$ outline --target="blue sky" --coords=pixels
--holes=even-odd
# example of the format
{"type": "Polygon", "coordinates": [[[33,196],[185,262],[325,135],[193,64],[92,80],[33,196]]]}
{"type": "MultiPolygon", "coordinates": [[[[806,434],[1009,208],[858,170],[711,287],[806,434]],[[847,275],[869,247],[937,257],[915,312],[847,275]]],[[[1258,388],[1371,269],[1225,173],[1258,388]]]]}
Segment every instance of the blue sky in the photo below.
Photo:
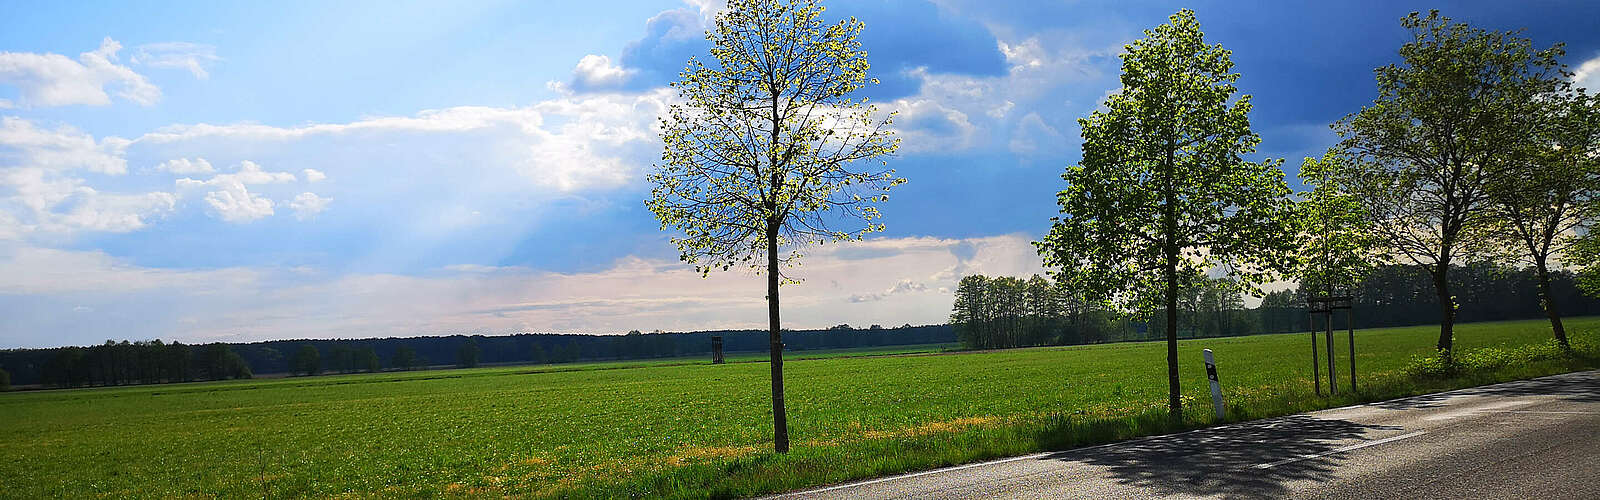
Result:
{"type": "MultiPolygon", "coordinates": [[[[653,121],[676,96],[663,88],[690,55],[705,54],[704,26],[720,7],[712,0],[678,2],[327,2],[126,4],[74,2],[0,4],[0,319],[0,347],[31,347],[156,338],[188,342],[536,331],[605,333],[761,326],[765,317],[760,278],[733,271],[702,279],[677,262],[674,250],[641,202],[648,192],[643,175],[659,153],[653,121]]],[[[1209,40],[1232,49],[1243,91],[1255,95],[1254,127],[1263,137],[1260,157],[1286,158],[1288,170],[1334,141],[1327,125],[1373,99],[1372,68],[1392,62],[1407,36],[1397,19],[1431,5],[1394,2],[1093,2],[863,0],[829,2],[829,18],[855,16],[867,23],[862,38],[881,85],[866,91],[883,109],[898,110],[902,150],[892,163],[909,181],[884,208],[888,230],[869,242],[810,249],[796,274],[806,281],[786,289],[786,325],[940,323],[949,312],[949,290],[962,273],[1023,274],[1040,270],[1029,241],[1046,231],[1063,167],[1078,160],[1078,125],[1117,84],[1119,48],[1181,7],[1194,8],[1209,40]]],[[[1600,5],[1581,2],[1450,2],[1443,13],[1488,29],[1523,29],[1540,47],[1565,41],[1569,64],[1590,87],[1600,87],[1600,5]]]]}

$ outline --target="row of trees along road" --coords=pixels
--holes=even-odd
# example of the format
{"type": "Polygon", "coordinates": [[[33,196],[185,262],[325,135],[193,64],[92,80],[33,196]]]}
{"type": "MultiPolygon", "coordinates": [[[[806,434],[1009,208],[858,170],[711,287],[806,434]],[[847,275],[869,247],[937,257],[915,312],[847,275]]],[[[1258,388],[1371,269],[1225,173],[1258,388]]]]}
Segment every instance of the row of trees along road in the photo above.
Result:
{"type": "MultiPolygon", "coordinates": [[[[1436,15],[1410,15],[1402,22],[1416,37],[1400,49],[1404,63],[1378,68],[1379,99],[1335,125],[1344,141],[1321,161],[1314,189],[1333,199],[1362,199],[1339,217],[1360,223],[1335,229],[1348,237],[1314,238],[1280,171],[1281,160],[1246,162],[1260,140],[1249,126],[1250,97],[1238,95],[1228,50],[1206,43],[1193,12],[1184,9],[1124,49],[1120,90],[1082,124],[1083,159],[1064,174],[1069,186],[1057,196],[1062,212],[1039,247],[1042,257],[1071,285],[1121,310],[1165,314],[1171,414],[1180,416],[1176,347],[1178,294],[1190,277],[1223,268],[1241,288],[1251,290],[1272,277],[1373,259],[1401,259],[1433,271],[1442,312],[1439,351],[1448,358],[1454,313],[1448,283],[1450,265],[1461,253],[1490,248],[1518,230],[1489,215],[1497,204],[1525,203],[1529,197],[1498,195],[1492,180],[1547,162],[1594,158],[1554,153],[1558,125],[1578,113],[1550,104],[1581,93],[1565,92],[1559,47],[1534,52],[1526,39],[1471,28],[1436,15]]],[[[662,118],[663,155],[648,178],[655,185],[646,205],[674,236],[683,260],[704,273],[744,266],[767,275],[774,446],[780,453],[789,449],[783,391],[779,286],[795,280],[781,271],[806,244],[855,239],[882,228],[876,206],[902,181],[883,161],[897,150],[889,119],[850,95],[868,84],[866,53],[857,39],[863,25],[854,19],[828,24],[816,0],[732,0],[707,33],[711,59],[691,59],[674,86],[681,100],[662,118]]],[[[1533,231],[1533,248],[1557,238],[1551,231],[1533,231]]],[[[1325,276],[1347,277],[1361,269],[1338,269],[1325,276]]],[[[1525,213],[1550,214],[1542,205],[1525,213]]]]}
{"type": "MultiPolygon", "coordinates": [[[[1046,263],[1069,286],[1124,313],[1152,318],[1166,329],[1170,414],[1181,416],[1176,354],[1179,304],[1184,290],[1197,276],[1223,270],[1240,289],[1255,294],[1267,279],[1294,278],[1308,295],[1350,292],[1363,282],[1375,263],[1415,266],[1431,278],[1439,316],[1438,353],[1450,363],[1457,306],[1451,280],[1460,264],[1479,260],[1530,264],[1539,279],[1539,301],[1550,321],[1556,341],[1568,345],[1551,285],[1551,260],[1564,257],[1566,266],[1585,268],[1600,251],[1600,244],[1583,239],[1595,218],[1600,131],[1597,99],[1571,87],[1561,45],[1540,50],[1517,33],[1476,29],[1437,14],[1410,14],[1400,22],[1414,37],[1398,50],[1402,61],[1375,69],[1378,96],[1373,103],[1333,124],[1341,140],[1322,158],[1306,158],[1300,176],[1311,191],[1292,197],[1277,160],[1247,162],[1260,139],[1249,127],[1250,96],[1238,96],[1228,50],[1206,42],[1192,12],[1184,9],[1124,49],[1120,89],[1082,124],[1083,158],[1063,175],[1069,186],[1057,195],[1061,211],[1048,235],[1037,244],[1046,263]]],[[[1588,266],[1586,283],[1600,284],[1600,277],[1588,266]]]]}

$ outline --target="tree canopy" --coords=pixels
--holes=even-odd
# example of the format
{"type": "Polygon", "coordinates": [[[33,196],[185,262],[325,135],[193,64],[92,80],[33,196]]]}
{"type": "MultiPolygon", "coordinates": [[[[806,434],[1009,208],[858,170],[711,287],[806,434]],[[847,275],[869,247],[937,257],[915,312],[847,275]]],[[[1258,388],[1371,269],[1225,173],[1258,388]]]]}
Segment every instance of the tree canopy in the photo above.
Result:
{"type": "Polygon", "coordinates": [[[1412,39],[1398,50],[1404,62],[1375,69],[1379,95],[1373,103],[1333,125],[1342,139],[1338,146],[1352,158],[1348,168],[1336,170],[1337,182],[1359,198],[1365,206],[1380,256],[1422,267],[1434,276],[1435,291],[1441,306],[1441,332],[1436,346],[1447,360],[1452,347],[1455,312],[1447,273],[1453,261],[1488,254],[1494,246],[1495,213],[1490,209],[1489,179],[1508,162],[1514,161],[1528,122],[1520,110],[1538,95],[1549,91],[1559,67],[1560,46],[1536,51],[1531,41],[1512,32],[1488,31],[1452,21],[1434,11],[1425,16],[1415,12],[1402,19],[1402,25],[1412,33],[1412,39]]]}
{"type": "Polygon", "coordinates": [[[1087,292],[1112,300],[1128,309],[1146,312],[1165,310],[1168,345],[1169,407],[1175,417],[1181,413],[1176,359],[1177,297],[1186,277],[1218,267],[1234,270],[1245,287],[1265,281],[1269,271],[1286,268],[1292,248],[1293,209],[1278,161],[1249,162],[1242,157],[1254,153],[1260,138],[1249,128],[1250,95],[1238,96],[1229,50],[1206,42],[1192,11],[1183,10],[1170,17],[1170,22],[1145,31],[1145,37],[1126,46],[1122,58],[1121,89],[1107,98],[1102,109],[1081,120],[1084,158],[1062,175],[1069,186],[1057,195],[1061,211],[1047,237],[1037,244],[1046,264],[1087,292]]]}
{"type": "Polygon", "coordinates": [[[648,177],[654,187],[646,205],[663,225],[682,233],[672,238],[683,260],[703,273],[739,265],[767,275],[775,450],[786,453],[789,443],[783,399],[779,286],[786,280],[781,268],[799,258],[801,245],[857,239],[884,228],[878,208],[892,188],[906,181],[886,165],[899,144],[889,127],[892,119],[851,94],[869,84],[867,54],[857,38],[864,24],[853,18],[831,24],[822,20],[823,8],[816,0],[732,0],[707,33],[712,61],[691,59],[673,86],[682,102],[671,106],[661,121],[662,157],[648,177]]]}
{"type": "MultiPolygon", "coordinates": [[[[1557,80],[1555,90],[1524,102],[1524,110],[1515,114],[1527,125],[1519,153],[1512,161],[1497,165],[1487,185],[1498,234],[1505,240],[1505,248],[1513,258],[1531,264],[1539,273],[1541,285],[1540,302],[1551,324],[1554,337],[1563,348],[1570,347],[1557,303],[1549,287],[1551,259],[1578,254],[1574,246],[1580,235],[1590,232],[1600,215],[1600,97],[1587,95],[1582,89],[1572,89],[1567,82],[1557,80]]],[[[1582,266],[1582,259],[1566,259],[1582,266]]]]}

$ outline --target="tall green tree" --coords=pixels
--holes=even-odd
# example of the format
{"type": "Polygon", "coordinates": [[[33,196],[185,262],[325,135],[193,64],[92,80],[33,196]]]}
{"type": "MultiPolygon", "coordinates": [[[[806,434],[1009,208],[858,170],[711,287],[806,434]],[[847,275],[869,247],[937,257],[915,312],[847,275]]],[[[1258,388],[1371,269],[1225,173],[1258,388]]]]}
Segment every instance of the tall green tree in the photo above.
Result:
{"type": "Polygon", "coordinates": [[[1413,37],[1398,50],[1404,62],[1375,69],[1379,96],[1372,104],[1334,124],[1341,138],[1339,147],[1353,156],[1355,166],[1341,182],[1364,203],[1381,253],[1389,258],[1419,266],[1431,274],[1441,310],[1440,333],[1436,346],[1442,356],[1450,360],[1456,311],[1449,278],[1451,264],[1466,257],[1487,255],[1492,249],[1495,217],[1487,187],[1493,173],[1515,158],[1525,122],[1518,114],[1528,100],[1545,91],[1559,64],[1560,46],[1535,51],[1531,41],[1512,32],[1487,31],[1450,20],[1434,11],[1425,16],[1412,12],[1401,23],[1413,37]]]}
{"type": "Polygon", "coordinates": [[[1184,274],[1219,265],[1236,269],[1243,284],[1256,285],[1265,279],[1265,271],[1284,268],[1292,245],[1292,205],[1279,161],[1247,162],[1242,157],[1254,152],[1260,138],[1251,131],[1248,118],[1252,100],[1246,94],[1235,99],[1237,78],[1228,52],[1220,45],[1207,45],[1192,11],[1182,10],[1126,47],[1122,56],[1122,89],[1106,99],[1103,109],[1080,121],[1083,137],[1083,159],[1063,175],[1069,186],[1057,195],[1061,211],[1047,237],[1037,244],[1045,262],[1086,291],[1114,299],[1126,309],[1165,311],[1170,412],[1176,419],[1181,413],[1177,352],[1177,301],[1184,274]]]}
{"type": "Polygon", "coordinates": [[[5,371],[4,369],[0,369],[0,391],[9,391],[11,387],[11,378],[9,372],[5,371]]]}
{"type": "Polygon", "coordinates": [[[1518,160],[1499,165],[1487,185],[1500,234],[1518,259],[1532,264],[1538,274],[1540,303],[1552,326],[1553,335],[1562,348],[1570,349],[1561,314],[1551,289],[1550,259],[1572,254],[1580,231],[1587,235],[1600,217],[1600,97],[1587,95],[1584,91],[1571,89],[1565,81],[1557,81],[1558,90],[1524,102],[1526,111],[1515,114],[1527,123],[1522,150],[1518,160]]]}
{"type": "Polygon", "coordinates": [[[822,19],[823,7],[814,0],[732,0],[707,34],[712,62],[691,59],[674,86],[682,100],[662,118],[663,157],[648,178],[655,185],[646,204],[664,226],[683,232],[673,239],[684,260],[703,273],[744,265],[767,276],[774,447],[781,453],[789,449],[783,391],[779,285],[795,281],[781,270],[797,260],[801,245],[855,239],[883,228],[877,204],[887,199],[887,190],[904,182],[886,163],[899,145],[889,128],[890,120],[853,94],[869,83],[867,55],[857,38],[864,24],[854,18],[829,25],[822,19]]]}

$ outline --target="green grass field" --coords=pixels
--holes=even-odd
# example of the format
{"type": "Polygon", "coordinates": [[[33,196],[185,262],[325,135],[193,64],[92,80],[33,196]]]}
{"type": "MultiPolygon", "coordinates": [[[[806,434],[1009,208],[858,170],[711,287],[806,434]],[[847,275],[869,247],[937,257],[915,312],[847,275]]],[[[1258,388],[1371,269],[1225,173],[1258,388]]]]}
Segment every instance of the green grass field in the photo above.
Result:
{"type": "MultiPolygon", "coordinates": [[[[1157,342],[967,353],[852,357],[850,352],[831,352],[786,363],[793,454],[771,454],[767,365],[754,362],[714,365],[676,360],[633,363],[491,368],[0,394],[0,498],[179,497],[689,496],[739,496],[1166,431],[1164,345],[1157,342]]],[[[1582,362],[1548,362],[1467,380],[1411,381],[1398,373],[1412,356],[1430,352],[1438,327],[1357,331],[1358,364],[1366,392],[1333,400],[1311,396],[1308,337],[1304,334],[1184,341],[1180,347],[1190,426],[1212,424],[1200,349],[1214,349],[1234,420],[1580,368],[1582,362]]],[[[1547,342],[1549,325],[1543,320],[1459,325],[1459,349],[1547,342]]],[[[1593,336],[1600,318],[1569,319],[1569,329],[1593,336]]],[[[877,355],[908,350],[876,349],[877,355]]]]}

